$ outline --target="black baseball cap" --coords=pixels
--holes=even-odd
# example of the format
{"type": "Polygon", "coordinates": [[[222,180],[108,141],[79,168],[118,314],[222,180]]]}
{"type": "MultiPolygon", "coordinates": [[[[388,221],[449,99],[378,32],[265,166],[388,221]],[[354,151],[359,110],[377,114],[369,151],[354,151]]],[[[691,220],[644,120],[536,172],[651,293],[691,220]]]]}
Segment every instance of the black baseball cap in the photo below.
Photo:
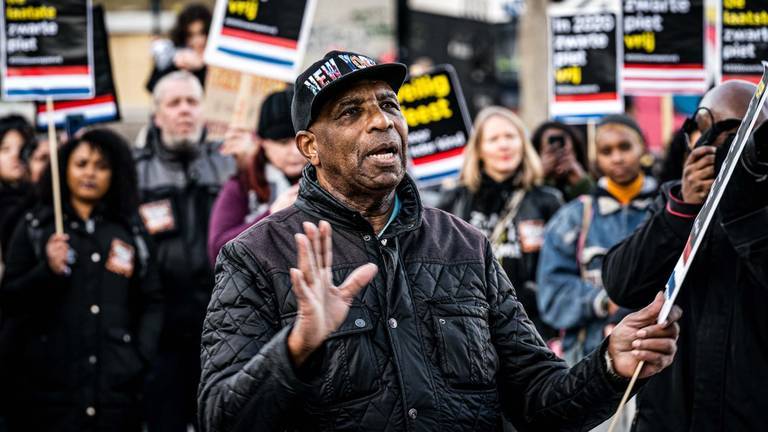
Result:
{"type": "Polygon", "coordinates": [[[282,140],[288,138],[293,138],[295,135],[291,117],[291,103],[293,96],[293,90],[289,89],[270,94],[262,103],[257,133],[260,137],[272,140],[282,140]]]}
{"type": "Polygon", "coordinates": [[[400,63],[385,63],[379,64],[373,59],[367,56],[351,52],[331,51],[300,74],[296,79],[291,112],[293,124],[296,131],[306,130],[316,118],[324,103],[337,91],[352,82],[365,79],[386,81],[396,93],[404,81],[407,74],[407,67],[400,63]]]}

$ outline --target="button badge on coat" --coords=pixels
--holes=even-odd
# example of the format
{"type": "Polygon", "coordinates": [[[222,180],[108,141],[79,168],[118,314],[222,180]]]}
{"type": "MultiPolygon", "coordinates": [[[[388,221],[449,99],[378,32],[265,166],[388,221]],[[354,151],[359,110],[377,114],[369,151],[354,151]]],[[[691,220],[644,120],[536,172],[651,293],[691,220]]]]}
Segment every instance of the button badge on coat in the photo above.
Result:
{"type": "Polygon", "coordinates": [[[134,269],[134,262],[135,250],[133,246],[119,239],[113,239],[111,245],[105,268],[110,271],[128,278],[132,276],[134,269]]]}

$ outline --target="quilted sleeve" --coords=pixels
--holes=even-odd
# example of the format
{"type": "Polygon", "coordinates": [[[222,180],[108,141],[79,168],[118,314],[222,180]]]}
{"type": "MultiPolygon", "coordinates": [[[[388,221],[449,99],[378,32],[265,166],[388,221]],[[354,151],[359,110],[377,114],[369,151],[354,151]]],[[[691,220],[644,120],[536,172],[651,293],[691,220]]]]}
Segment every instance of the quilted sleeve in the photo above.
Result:
{"type": "Polygon", "coordinates": [[[251,430],[255,427],[262,431],[277,431],[285,429],[292,404],[307,387],[298,377],[288,353],[287,337],[291,327],[280,329],[272,290],[267,280],[258,268],[250,271],[242,261],[250,255],[244,246],[235,241],[229,243],[222,249],[216,268],[216,283],[203,327],[201,355],[202,373],[198,395],[199,423],[203,431],[222,431],[251,430]]]}
{"type": "Polygon", "coordinates": [[[519,432],[548,430],[571,431],[587,431],[609,417],[618,404],[625,382],[610,376],[604,358],[605,343],[597,350],[569,369],[565,362],[549,350],[529,319],[517,298],[510,282],[491,253],[487,252],[486,260],[488,292],[491,303],[491,325],[493,342],[499,357],[499,368],[498,378],[502,407],[506,416],[519,432]]]}

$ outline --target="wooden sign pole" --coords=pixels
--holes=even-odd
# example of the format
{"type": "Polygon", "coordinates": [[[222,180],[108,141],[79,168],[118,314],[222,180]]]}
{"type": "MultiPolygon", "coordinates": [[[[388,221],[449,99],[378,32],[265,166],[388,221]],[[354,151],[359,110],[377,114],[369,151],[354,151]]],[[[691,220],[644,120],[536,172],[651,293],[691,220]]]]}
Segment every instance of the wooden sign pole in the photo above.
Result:
{"type": "Polygon", "coordinates": [[[54,115],[53,100],[49,94],[46,99],[46,103],[48,127],[48,138],[50,158],[50,164],[52,176],[53,200],[55,223],[55,234],[64,234],[63,225],[62,205],[61,200],[58,152],[58,147],[54,120],[53,115],[54,115]]]}

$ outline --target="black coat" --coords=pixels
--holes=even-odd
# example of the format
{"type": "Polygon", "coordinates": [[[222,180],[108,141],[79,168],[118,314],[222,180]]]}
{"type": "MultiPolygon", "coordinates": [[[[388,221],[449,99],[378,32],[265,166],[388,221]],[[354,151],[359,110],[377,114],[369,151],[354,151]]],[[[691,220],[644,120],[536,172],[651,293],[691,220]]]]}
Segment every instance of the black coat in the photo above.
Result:
{"type": "Polygon", "coordinates": [[[194,353],[198,351],[202,323],[213,285],[213,272],[207,256],[207,234],[211,210],[222,184],[235,172],[233,159],[220,155],[216,143],[201,142],[197,150],[184,154],[173,153],[166,150],[160,141],[161,131],[150,127],[145,147],[136,151],[135,157],[141,203],[139,212],[157,248],[157,260],[161,284],[165,292],[166,310],[166,324],[161,335],[161,349],[186,348],[194,353]]]}
{"type": "Polygon", "coordinates": [[[135,430],[140,423],[140,392],[145,371],[155,352],[163,317],[161,290],[147,245],[138,225],[107,218],[98,213],[87,223],[65,211],[64,230],[70,237],[69,244],[76,257],[69,276],[57,276],[50,270],[45,253],[46,244],[54,229],[53,214],[48,207],[27,214],[15,230],[10,243],[6,274],[0,289],[0,301],[8,316],[4,324],[3,352],[13,357],[4,359],[8,368],[8,386],[2,388],[8,398],[8,416],[11,426],[18,430],[43,431],[135,430]]]}
{"type": "Polygon", "coordinates": [[[215,288],[204,325],[199,409],[200,423],[204,431],[258,430],[263,431],[476,431],[499,430],[503,411],[521,431],[585,430],[606,418],[615,408],[626,382],[609,376],[601,350],[570,369],[547,348],[517,300],[513,288],[490,251],[486,237],[470,225],[438,209],[422,208],[415,184],[407,177],[397,189],[402,205],[399,215],[378,240],[367,220],[339,202],[317,184],[314,167],[305,168],[296,204],[259,222],[224,247],[218,258],[215,288]],[[285,344],[297,312],[288,272],[296,263],[295,233],[302,231],[302,221],[328,220],[333,226],[333,280],[339,284],[354,268],[371,261],[380,268],[373,281],[353,300],[348,317],[299,371],[293,367],[285,344]]]}
{"type": "MultiPolygon", "coordinates": [[[[518,212],[506,230],[503,243],[497,254],[503,269],[517,291],[518,298],[523,305],[527,314],[545,339],[556,336],[557,332],[540,319],[536,297],[536,275],[540,250],[543,243],[545,225],[561,206],[563,202],[561,194],[556,189],[545,186],[538,186],[526,191],[518,212]]],[[[468,222],[490,236],[499,218],[503,217],[505,206],[517,188],[512,179],[502,183],[496,183],[484,174],[480,190],[474,193],[464,186],[447,191],[438,207],[468,222]]]]}
{"type": "Polygon", "coordinates": [[[32,193],[31,187],[26,182],[16,186],[8,185],[0,182],[0,250],[5,256],[7,247],[14,229],[19,219],[23,213],[20,209],[24,207],[28,202],[32,193]]]}
{"type": "MultiPolygon", "coordinates": [[[[768,381],[768,225],[768,186],[744,185],[733,179],[687,275],[677,301],[683,310],[677,357],[671,366],[649,381],[638,397],[637,431],[751,431],[766,430],[765,414],[768,410],[765,386],[768,381]],[[753,207],[735,214],[731,210],[741,206],[753,207]]],[[[632,235],[609,252],[603,263],[604,285],[612,300],[625,307],[636,308],[645,305],[662,289],[684,248],[700,206],[682,203],[679,182],[670,182],[663,185],[650,218],[632,235]]]]}

